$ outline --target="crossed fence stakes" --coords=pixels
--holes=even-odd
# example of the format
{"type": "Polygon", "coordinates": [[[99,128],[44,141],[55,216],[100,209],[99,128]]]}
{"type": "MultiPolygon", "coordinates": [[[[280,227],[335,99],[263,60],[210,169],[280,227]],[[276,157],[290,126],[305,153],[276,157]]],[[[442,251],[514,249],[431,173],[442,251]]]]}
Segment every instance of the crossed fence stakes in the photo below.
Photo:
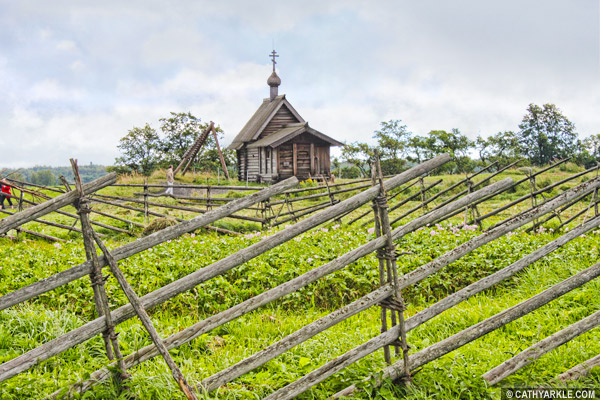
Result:
{"type": "MultiPolygon", "coordinates": [[[[1,234],[72,203],[77,208],[87,257],[86,262],[0,297],[0,310],[4,310],[89,274],[99,317],[86,324],[0,365],[0,383],[101,333],[111,366],[93,372],[88,379],[56,392],[54,396],[84,392],[96,384],[113,376],[115,368],[120,372],[117,378],[127,379],[126,370],[159,355],[165,360],[178,386],[188,399],[196,399],[196,391],[209,392],[253,370],[325,330],[373,306],[381,308],[382,333],[269,395],[267,399],[291,399],[355,362],[380,349],[388,366],[372,380],[377,387],[386,378],[410,381],[412,371],[454,350],[531,312],[600,275],[600,262],[523,302],[416,353],[410,353],[408,333],[444,311],[510,277],[570,241],[598,227],[600,223],[596,208],[600,177],[593,178],[551,198],[543,198],[538,205],[536,196],[543,194],[533,184],[529,195],[513,201],[513,205],[532,198],[531,207],[489,228],[484,232],[424,265],[403,275],[397,273],[395,241],[418,229],[464,212],[466,223],[479,223],[496,212],[480,215],[476,205],[524,181],[514,182],[509,178],[484,186],[490,180],[474,183],[469,176],[451,188],[465,184],[468,188],[429,209],[440,195],[424,196],[433,185],[426,186],[421,178],[450,160],[450,156],[442,155],[385,180],[377,163],[373,166],[371,182],[358,193],[344,201],[334,201],[328,185],[328,205],[267,238],[142,297],[137,296],[118,267],[119,261],[171,239],[211,224],[236,212],[264,203],[285,206],[291,190],[298,183],[295,177],[203,211],[200,215],[119,247],[109,252],[89,221],[91,195],[101,188],[115,183],[116,176],[112,174],[85,185],[80,183],[76,162],[72,162],[76,181],[75,189],[0,220],[1,234]],[[145,310],[162,303],[212,278],[222,274],[328,221],[340,219],[367,203],[372,204],[376,238],[327,263],[165,338],[159,337],[145,310]],[[186,380],[168,351],[187,343],[205,333],[299,289],[374,252],[378,256],[379,288],[361,298],[305,326],[255,354],[193,385],[186,380]],[[565,209],[592,196],[584,222],[558,238],[512,264],[448,296],[409,318],[405,318],[406,302],[401,291],[437,272],[475,249],[531,222],[540,225],[565,209]],[[138,316],[154,343],[126,356],[122,356],[114,329],[116,325],[138,316]],[[406,186],[420,184],[421,215],[394,229],[391,225],[402,221],[408,214],[390,221],[392,191],[403,193],[406,186]],[[110,311],[101,279],[105,265],[116,278],[131,303],[110,311]],[[287,196],[278,203],[269,199],[286,192],[287,196]],[[392,348],[399,361],[392,362],[392,348]],[[95,245],[99,246],[102,256],[96,254],[95,245]]],[[[599,325],[600,311],[539,342],[482,376],[491,384],[497,383],[545,353],[599,325]]],[[[592,359],[566,373],[560,379],[579,377],[597,360],[592,359]]],[[[349,396],[359,390],[355,384],[337,393],[334,397],[349,396]]],[[[535,183],[535,175],[531,174],[525,179],[535,183]]]]}

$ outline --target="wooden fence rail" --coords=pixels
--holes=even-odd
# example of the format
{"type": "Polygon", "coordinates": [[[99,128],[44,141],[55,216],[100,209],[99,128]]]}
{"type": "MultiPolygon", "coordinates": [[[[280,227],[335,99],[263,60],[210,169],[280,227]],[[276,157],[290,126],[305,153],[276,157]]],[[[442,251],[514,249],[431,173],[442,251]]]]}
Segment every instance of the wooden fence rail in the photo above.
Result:
{"type": "MultiPolygon", "coordinates": [[[[600,177],[593,178],[507,219],[433,260],[403,275],[396,273],[394,241],[421,228],[461,212],[514,186],[512,179],[508,178],[473,191],[476,186],[483,186],[484,181],[474,184],[469,177],[428,199],[421,197],[421,205],[412,208],[406,216],[466,182],[468,189],[392,231],[389,216],[389,193],[443,165],[451,158],[443,154],[384,181],[376,161],[371,185],[362,185],[320,193],[299,197],[308,200],[328,196],[330,201],[293,211],[289,191],[298,181],[294,178],[231,201],[210,211],[181,207],[201,215],[117,248],[109,252],[93,230],[85,209],[88,189],[76,181],[77,190],[60,196],[76,193],[71,202],[77,206],[83,229],[88,261],[8,294],[0,298],[0,310],[8,308],[89,274],[94,279],[107,264],[131,303],[110,311],[103,298],[101,285],[94,288],[99,317],[0,365],[0,382],[11,378],[38,364],[104,332],[107,354],[113,363],[90,374],[89,378],[72,386],[68,393],[82,393],[111,376],[116,366],[123,372],[158,355],[164,358],[180,388],[190,400],[197,397],[169,354],[169,350],[181,346],[218,327],[298,290],[376,251],[379,269],[379,288],[284,337],[260,351],[202,380],[198,385],[199,392],[210,392],[257,368],[321,332],[373,306],[382,307],[382,333],[314,370],[266,397],[270,399],[291,399],[364,357],[383,348],[386,362],[392,363],[388,346],[402,347],[402,358],[384,369],[375,380],[376,387],[385,378],[410,378],[411,371],[450,352],[531,312],[600,275],[600,264],[595,265],[521,303],[420,351],[409,355],[407,333],[445,311],[509,278],[574,239],[600,226],[600,216],[595,216],[510,265],[465,287],[406,319],[402,290],[426,278],[479,247],[587,196],[600,188],[600,177]],[[159,337],[145,310],[159,305],[272,249],[328,221],[336,220],[370,202],[373,204],[376,235],[374,239],[316,268],[192,325],[164,339],[159,337]],[[262,203],[262,220],[276,225],[319,211],[258,242],[141,297],[137,296],[118,267],[118,261],[247,208],[256,203],[262,203]],[[124,357],[116,357],[118,342],[109,340],[111,328],[135,316],[139,317],[152,338],[152,344],[124,357]],[[332,194],[361,191],[344,201],[336,201],[332,194]],[[269,215],[273,204],[282,206],[277,214],[269,215]],[[100,247],[103,255],[97,256],[92,240],[100,247]],[[286,194],[285,199],[272,201],[273,197],[286,194]],[[389,310],[392,325],[387,327],[389,310]],[[289,212],[281,213],[285,205],[289,212]]],[[[531,361],[531,354],[541,354],[600,324],[600,311],[542,341],[486,374],[485,378],[494,384],[531,361]]],[[[333,396],[351,395],[359,389],[353,385],[333,396]]],[[[550,186],[556,186],[590,171],[588,170],[550,186]]],[[[433,184],[417,193],[422,196],[433,184]]],[[[145,195],[144,206],[150,205],[145,195]]]]}
{"type": "MultiPolygon", "coordinates": [[[[163,303],[169,299],[233,268],[281,244],[306,231],[374,199],[379,194],[379,184],[293,225],[274,235],[215,263],[190,274],[140,298],[144,309],[163,303]]],[[[187,221],[115,249],[111,254],[115,260],[123,259],[125,254],[129,256],[157,244],[189,231],[190,225],[195,230],[202,225],[225,216],[234,211],[234,206],[247,206],[249,202],[262,201],[296,184],[297,178],[290,178],[285,181],[220,207],[193,220],[187,221]],[[128,251],[122,251],[126,246],[128,251]]],[[[101,333],[105,327],[104,319],[99,318],[86,324],[0,365],[0,383],[30,368],[40,362],[56,355],[101,333]]],[[[77,266],[0,298],[2,309],[46,292],[89,273],[91,264],[87,262],[77,266]]],[[[386,181],[386,186],[393,188],[403,184],[441,165],[451,158],[447,155],[440,155],[386,181]]],[[[112,311],[112,319],[118,324],[136,315],[129,304],[112,311]]],[[[105,258],[99,258],[101,265],[106,266],[105,258]]]]}

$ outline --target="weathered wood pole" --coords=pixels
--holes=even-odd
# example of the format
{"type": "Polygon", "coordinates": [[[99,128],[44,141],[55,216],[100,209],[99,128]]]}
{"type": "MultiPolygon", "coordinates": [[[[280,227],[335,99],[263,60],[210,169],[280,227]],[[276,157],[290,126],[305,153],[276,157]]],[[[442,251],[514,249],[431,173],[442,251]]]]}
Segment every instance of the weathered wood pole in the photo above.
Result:
{"type": "Polygon", "coordinates": [[[218,140],[218,136],[215,128],[213,123],[212,128],[213,129],[211,129],[214,136],[215,141],[220,160],[225,176],[229,182],[230,178],[228,171],[220,145],[218,140]]]}
{"type": "MultiPolygon", "coordinates": [[[[70,161],[73,170],[76,190],[80,197],[75,203],[82,227],[85,252],[88,261],[92,263],[92,267],[90,275],[90,279],[94,295],[95,306],[99,317],[104,317],[106,322],[106,328],[102,333],[105,349],[109,360],[117,359],[121,373],[116,377],[120,380],[128,378],[127,377],[122,355],[115,330],[115,325],[112,319],[102,273],[102,268],[98,260],[98,256],[94,244],[94,232],[89,219],[90,208],[88,200],[85,195],[78,168],[77,161],[71,158],[70,161]]],[[[70,186],[67,186],[69,190],[71,191],[70,186]]]]}
{"type": "MultiPolygon", "coordinates": [[[[73,203],[77,200],[78,194],[74,191],[60,195],[37,206],[32,207],[8,217],[0,220],[0,234],[5,233],[16,227],[73,203]]],[[[115,182],[116,180],[116,174],[114,172],[88,183],[83,186],[86,193],[94,192],[115,182]]]]}
{"type": "MultiPolygon", "coordinates": [[[[600,262],[591,267],[518,304],[458,333],[412,355],[410,359],[412,369],[418,368],[491,332],[537,309],[571,291],[600,276],[600,262]]],[[[374,386],[380,386],[383,380],[388,379],[395,380],[403,375],[403,366],[397,362],[385,368],[380,372],[375,380],[374,386]]],[[[382,334],[368,342],[375,341],[381,346],[393,340],[392,329],[384,334],[382,334]]],[[[356,385],[352,385],[331,397],[338,398],[352,395],[357,389],[356,385]]],[[[355,353],[364,344],[354,349],[355,353]]]]}
{"type": "Polygon", "coordinates": [[[533,209],[514,217],[510,218],[495,228],[487,231],[480,235],[458,246],[452,250],[424,265],[411,271],[400,278],[400,284],[402,288],[409,286],[438,271],[442,268],[473,250],[512,231],[517,228],[522,226],[568,202],[582,193],[596,187],[600,187],[600,177],[581,184],[561,194],[533,209]]]}
{"type": "MultiPolygon", "coordinates": [[[[388,282],[392,282],[394,289],[394,295],[391,301],[397,307],[391,307],[392,317],[396,313],[400,332],[400,347],[402,348],[405,371],[405,375],[404,379],[405,383],[409,383],[411,378],[408,358],[409,354],[409,347],[407,341],[404,313],[406,307],[399,284],[396,260],[396,248],[392,236],[392,231],[388,213],[387,195],[383,181],[383,174],[381,169],[380,160],[376,151],[375,166],[379,181],[380,193],[376,200],[376,210],[379,215],[381,233],[385,236],[386,240],[385,247],[379,251],[378,256],[384,258],[386,263],[388,278],[388,282]]],[[[396,345],[396,356],[400,351],[396,345]]],[[[395,321],[392,318],[393,326],[395,321]]]]}
{"type": "Polygon", "coordinates": [[[576,380],[589,374],[592,368],[600,366],[600,355],[597,355],[570,369],[556,377],[555,380],[562,383],[566,383],[567,381],[576,380]]]}
{"type": "MultiPolygon", "coordinates": [[[[533,197],[560,185],[564,183],[568,182],[578,177],[586,174],[596,169],[596,167],[594,167],[579,173],[573,175],[569,177],[554,183],[540,190],[534,191],[515,200],[486,214],[485,214],[478,218],[479,222],[483,220],[499,213],[523,201],[533,197]]],[[[533,174],[528,179],[538,174],[533,174]]]]}
{"type": "Polygon", "coordinates": [[[533,362],[545,354],[600,325],[600,311],[597,312],[542,340],[484,374],[483,377],[490,385],[495,385],[507,377],[513,374],[517,371],[533,362]]]}
{"type": "MultiPolygon", "coordinates": [[[[96,235],[94,238],[103,253],[112,272],[146,330],[150,336],[152,341],[156,347],[171,371],[173,377],[188,400],[197,400],[193,390],[170,355],[143,306],[140,301],[138,296],[128,282],[115,260],[111,255],[109,251],[101,240],[96,235]]],[[[121,363],[123,363],[123,370],[127,369],[126,368],[121,358],[121,363]]]]}
{"type": "MultiPolygon", "coordinates": [[[[376,197],[372,202],[373,219],[376,238],[380,238],[382,235],[381,223],[377,199],[376,197]]],[[[380,257],[378,252],[378,258],[379,286],[382,287],[390,282],[387,275],[386,267],[384,258],[380,257]]],[[[380,315],[381,327],[380,332],[382,333],[388,331],[388,310],[382,303],[380,306],[380,315]]],[[[387,364],[391,364],[391,357],[390,346],[384,346],[383,351],[384,355],[384,359],[387,364]]],[[[371,164],[372,185],[375,186],[377,183],[377,173],[375,163],[371,164]]],[[[392,326],[396,325],[396,315],[392,312],[392,326]]]]}
{"type": "Polygon", "coordinates": [[[533,263],[539,260],[548,254],[560,248],[572,240],[600,226],[600,217],[596,217],[582,225],[578,226],[564,235],[547,244],[508,266],[448,296],[434,304],[412,316],[406,322],[407,326],[407,330],[411,330],[467,299],[514,275],[533,263]]]}
{"type": "Polygon", "coordinates": [[[231,381],[255,369],[282,354],[292,348],[304,342],[317,334],[365,310],[389,297],[393,294],[393,287],[388,284],[383,286],[342,308],[305,326],[291,334],[265,348],[259,352],[205,379],[199,384],[199,388],[204,391],[210,392],[231,381]]]}
{"type": "MultiPolygon", "coordinates": [[[[410,188],[418,183],[418,180],[415,180],[414,182],[398,191],[393,195],[389,197],[388,201],[390,201],[406,191],[410,188]]],[[[372,212],[372,210],[368,210],[347,223],[350,225],[359,220],[363,218],[372,212]]],[[[393,211],[394,210],[396,206],[394,206],[390,208],[389,212],[393,211]]]]}
{"type": "MultiPolygon", "coordinates": [[[[352,263],[376,250],[385,246],[387,240],[383,237],[379,237],[366,244],[343,255],[332,261],[239,304],[229,309],[197,323],[165,339],[165,342],[169,348],[176,347],[188,342],[201,335],[221,325],[231,321],[268,303],[307,285],[352,263]]],[[[511,179],[507,178],[470,195],[462,198],[438,210],[433,211],[426,215],[415,219],[404,226],[394,230],[392,235],[395,240],[429,223],[444,213],[449,213],[456,209],[462,209],[467,204],[475,199],[486,196],[495,191],[504,190],[511,185],[511,179]]],[[[150,344],[127,357],[125,361],[129,368],[147,360],[157,355],[156,351],[150,344]]],[[[91,375],[97,380],[107,376],[105,372],[98,371],[91,375]]],[[[82,384],[86,387],[94,382],[82,384]]]]}
{"type": "MultiPolygon", "coordinates": [[[[115,260],[121,260],[159,244],[175,238],[185,233],[192,232],[226,216],[234,212],[239,211],[267,197],[279,193],[287,188],[295,186],[298,182],[296,178],[292,177],[262,191],[246,196],[203,215],[188,220],[154,233],[148,236],[114,249],[112,253],[115,260]]],[[[49,291],[89,274],[91,267],[90,262],[85,262],[69,269],[0,297],[0,311],[19,303],[49,291]]],[[[106,265],[102,256],[100,262],[106,265]]]]}

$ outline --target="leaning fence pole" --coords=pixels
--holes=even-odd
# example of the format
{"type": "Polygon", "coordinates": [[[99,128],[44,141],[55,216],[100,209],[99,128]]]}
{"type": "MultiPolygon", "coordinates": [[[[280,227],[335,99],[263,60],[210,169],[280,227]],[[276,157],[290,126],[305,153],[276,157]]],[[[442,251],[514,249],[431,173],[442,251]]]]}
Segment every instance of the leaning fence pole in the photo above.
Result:
{"type": "Polygon", "coordinates": [[[490,385],[494,385],[528,365],[547,353],[577,337],[600,325],[600,311],[597,312],[542,340],[484,374],[483,377],[490,385]]]}
{"type": "MultiPolygon", "coordinates": [[[[0,220],[0,234],[4,233],[25,223],[35,219],[73,203],[78,199],[78,193],[73,191],[60,195],[37,206],[32,207],[8,217],[0,220]]],[[[88,183],[83,186],[86,193],[94,192],[115,182],[117,176],[114,172],[88,183]]]]}
{"type": "MultiPolygon", "coordinates": [[[[85,252],[87,258],[92,264],[92,269],[90,275],[90,279],[94,295],[94,299],[98,316],[105,318],[106,328],[102,334],[106,352],[109,360],[117,359],[118,365],[121,372],[117,375],[117,379],[122,380],[127,378],[124,362],[118,341],[114,323],[108,303],[108,299],[104,283],[104,279],[94,243],[94,232],[89,218],[89,214],[91,210],[88,199],[85,194],[79,173],[77,161],[71,158],[70,161],[73,170],[76,190],[80,197],[75,203],[81,224],[82,228],[85,252]]],[[[68,191],[71,191],[71,187],[67,185],[68,191]]]]}
{"type": "MultiPolygon", "coordinates": [[[[307,285],[352,263],[376,250],[385,246],[386,241],[384,237],[379,237],[343,255],[332,261],[245,301],[231,308],[197,323],[192,326],[165,339],[165,343],[174,347],[184,344],[206,332],[256,309],[287,294],[291,293],[307,285]]],[[[511,183],[511,179],[507,178],[446,206],[442,209],[432,211],[426,215],[419,217],[405,225],[394,230],[392,235],[395,240],[424,226],[441,215],[450,212],[455,209],[460,209],[477,198],[486,196],[491,193],[507,189],[511,183]]],[[[153,346],[146,346],[125,359],[128,369],[157,355],[153,346]]],[[[95,380],[103,379],[107,373],[102,371],[98,371],[93,374],[95,380]]],[[[82,385],[87,387],[94,382],[82,385]]]]}
{"type": "MultiPolygon", "coordinates": [[[[379,191],[379,187],[374,187],[345,200],[282,231],[237,253],[231,255],[209,266],[171,283],[145,296],[141,299],[145,307],[150,307],[163,302],[180,293],[184,292],[209,279],[233,268],[298,235],[346,212],[351,209],[355,209],[376,197],[379,191]]],[[[39,362],[58,354],[96,335],[102,329],[103,321],[97,319],[58,338],[52,340],[18,357],[6,362],[0,366],[0,382],[18,374],[39,362]]],[[[447,162],[450,158],[447,154],[443,154],[410,169],[386,181],[386,185],[391,189],[407,182],[447,162]]],[[[72,271],[76,270],[81,273],[89,271],[90,265],[85,263],[70,269],[71,274],[56,273],[53,284],[58,283],[57,275],[63,279],[59,286],[82,276],[73,277],[72,271]]],[[[119,323],[133,316],[131,306],[124,306],[114,311],[115,321],[119,323]]],[[[272,196],[271,189],[282,187],[278,184],[246,197],[239,200],[255,199],[261,196],[265,198],[272,196]]],[[[156,234],[164,236],[165,231],[169,232],[178,225],[165,229],[145,238],[147,239],[156,234]]],[[[42,293],[48,291],[49,285],[44,284],[37,288],[42,293]]],[[[215,216],[212,212],[196,218],[202,221],[206,220],[208,215],[215,216]]],[[[290,178],[286,181],[293,180],[293,184],[297,184],[297,179],[290,178]]],[[[236,201],[228,204],[241,204],[236,201]]],[[[27,291],[27,296],[31,296],[31,292],[27,291]]],[[[227,206],[221,206],[216,211],[227,206]]],[[[113,256],[117,259],[115,250],[113,256]]]]}
{"type": "Polygon", "coordinates": [[[589,374],[593,367],[600,367],[600,354],[579,364],[556,377],[555,381],[566,383],[567,381],[576,380],[589,374]]]}
{"type": "MultiPolygon", "coordinates": [[[[174,239],[183,234],[194,231],[229,215],[234,212],[239,211],[267,197],[277,194],[286,189],[297,185],[298,181],[294,176],[275,185],[222,206],[210,212],[167,228],[114,249],[111,254],[118,261],[143,251],[168,240],[174,239]]],[[[91,263],[85,262],[40,281],[34,283],[0,297],[0,311],[47,292],[89,274],[91,267],[91,263]]],[[[104,263],[103,256],[99,262],[104,263]]]]}
{"type": "MultiPolygon", "coordinates": [[[[499,213],[515,205],[528,199],[536,196],[552,189],[553,188],[570,181],[578,177],[586,174],[596,169],[598,167],[594,167],[579,173],[573,175],[569,177],[554,183],[542,189],[535,191],[530,192],[530,193],[510,202],[507,204],[479,217],[477,221],[481,221],[499,213]]],[[[535,174],[528,176],[527,180],[531,177],[535,176],[535,174]]]]}
{"type": "MultiPolygon", "coordinates": [[[[412,369],[418,368],[447,354],[519,318],[532,312],[550,302],[600,276],[600,262],[526,300],[479,323],[469,327],[454,335],[422,350],[412,355],[410,359],[412,369]]],[[[379,387],[384,379],[396,380],[403,375],[403,366],[397,362],[383,369],[377,376],[374,386],[379,387]]],[[[380,347],[392,341],[394,329],[371,340],[377,341],[380,347]]],[[[335,394],[332,398],[338,398],[351,395],[358,390],[357,385],[353,385],[335,394]]]]}
{"type": "Polygon", "coordinates": [[[407,330],[411,330],[419,326],[452,307],[510,277],[523,270],[523,269],[580,236],[600,226],[600,217],[597,217],[584,224],[577,227],[572,230],[508,266],[490,275],[485,277],[450,295],[410,317],[407,321],[407,330]]]}
{"type": "Polygon", "coordinates": [[[198,385],[200,389],[206,392],[210,392],[231,381],[255,369],[314,336],[323,331],[365,310],[389,297],[393,294],[393,287],[388,284],[383,286],[340,309],[305,326],[249,357],[205,379],[198,385]]]}
{"type": "Polygon", "coordinates": [[[197,400],[192,388],[188,383],[166,348],[163,341],[156,330],[145,309],[141,303],[137,295],[126,279],[115,260],[111,255],[109,251],[101,240],[96,235],[94,238],[104,255],[111,270],[135,311],[138,317],[144,326],[154,344],[163,358],[165,362],[171,371],[173,377],[188,400],[197,400]]]}

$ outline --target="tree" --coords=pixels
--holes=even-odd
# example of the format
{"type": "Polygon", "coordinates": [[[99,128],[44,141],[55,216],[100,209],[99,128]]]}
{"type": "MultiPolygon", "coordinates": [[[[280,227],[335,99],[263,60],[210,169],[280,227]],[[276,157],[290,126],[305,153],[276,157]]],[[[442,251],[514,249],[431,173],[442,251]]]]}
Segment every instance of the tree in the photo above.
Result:
{"type": "Polygon", "coordinates": [[[41,170],[36,172],[32,172],[30,179],[32,183],[45,186],[52,186],[56,184],[56,178],[53,174],[49,169],[44,169],[46,170],[41,170]]]}
{"type": "Polygon", "coordinates": [[[425,158],[429,159],[443,153],[448,153],[452,156],[453,161],[446,164],[439,169],[440,172],[467,172],[473,169],[473,165],[472,161],[468,155],[469,151],[475,144],[458,130],[455,128],[449,132],[442,130],[434,130],[429,132],[427,137],[422,137],[415,141],[415,148],[413,149],[418,155],[419,159],[424,156],[425,158]]]}
{"type": "Polygon", "coordinates": [[[382,171],[384,175],[396,174],[402,172],[405,168],[406,161],[405,160],[409,145],[412,133],[408,131],[406,125],[401,125],[401,120],[390,120],[389,122],[380,122],[381,128],[374,132],[374,137],[378,141],[377,149],[379,152],[381,163],[382,171]]]}
{"type": "Polygon", "coordinates": [[[118,147],[123,155],[115,160],[116,164],[128,167],[130,170],[142,173],[146,175],[150,174],[160,161],[159,146],[160,148],[160,139],[156,131],[147,124],[143,128],[135,127],[129,131],[125,137],[121,138],[118,147]]]}
{"type": "Polygon", "coordinates": [[[497,162],[501,165],[506,165],[517,160],[520,156],[519,139],[515,133],[511,131],[506,131],[504,132],[499,132],[484,139],[480,135],[476,140],[476,146],[478,150],[480,160],[485,163],[497,162]]]}
{"type": "MultiPolygon", "coordinates": [[[[171,117],[167,118],[161,118],[161,130],[163,134],[160,147],[161,157],[161,165],[166,166],[172,164],[176,166],[182,161],[185,154],[188,150],[206,129],[209,125],[206,123],[201,123],[201,119],[196,117],[189,112],[185,113],[177,113],[171,112],[171,117]]],[[[220,161],[215,139],[213,134],[209,133],[205,142],[192,162],[191,167],[201,170],[208,171],[214,171],[221,168],[220,161]]],[[[236,165],[235,151],[221,148],[227,166],[236,165]]],[[[220,143],[222,143],[223,137],[223,131],[218,125],[215,129],[220,143]]]]}
{"type": "Polygon", "coordinates": [[[588,137],[582,140],[577,140],[577,151],[576,160],[577,164],[582,165],[586,168],[590,168],[596,165],[600,160],[600,134],[596,134],[588,137]]]}
{"type": "Polygon", "coordinates": [[[569,157],[575,154],[577,139],[577,135],[574,124],[568,120],[554,104],[546,104],[541,107],[534,104],[530,104],[519,128],[520,128],[519,139],[521,152],[528,157],[532,164],[537,165],[544,165],[550,163],[553,159],[569,157]]]}
{"type": "Polygon", "coordinates": [[[160,147],[161,159],[163,165],[173,164],[177,165],[182,159],[187,150],[192,146],[196,139],[206,128],[209,125],[201,123],[201,119],[194,116],[190,113],[177,113],[171,112],[169,118],[162,118],[158,120],[161,122],[161,129],[163,136],[160,142],[160,147]]]}
{"type": "Polygon", "coordinates": [[[342,150],[342,158],[347,162],[359,169],[363,176],[368,176],[367,172],[370,168],[370,163],[373,159],[374,153],[374,148],[365,143],[354,142],[349,144],[345,144],[342,150]]]}

